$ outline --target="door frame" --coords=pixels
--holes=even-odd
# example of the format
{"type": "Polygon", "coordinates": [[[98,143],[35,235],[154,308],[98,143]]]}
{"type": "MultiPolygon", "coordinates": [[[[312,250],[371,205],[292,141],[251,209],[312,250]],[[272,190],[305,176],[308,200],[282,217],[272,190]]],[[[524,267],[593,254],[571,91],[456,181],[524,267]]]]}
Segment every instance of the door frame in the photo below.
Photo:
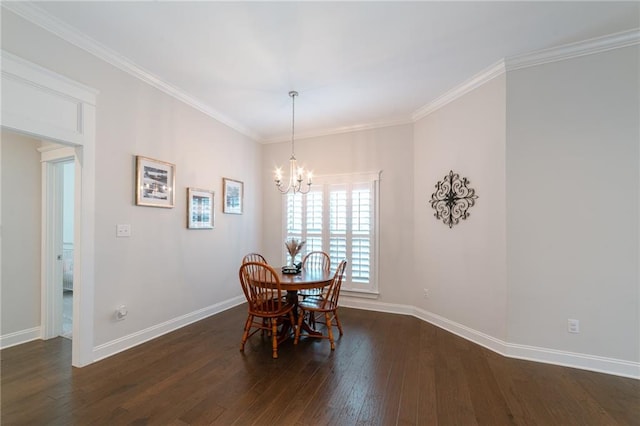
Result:
{"type": "Polygon", "coordinates": [[[72,366],[81,367],[94,362],[95,226],[95,168],[96,102],[98,91],[6,51],[0,49],[2,77],[1,126],[11,131],[63,144],[73,150],[75,163],[74,238],[74,283],[73,316],[72,366]]]}
{"type": "MultiPolygon", "coordinates": [[[[62,185],[62,164],[73,160],[75,166],[75,150],[70,147],[64,147],[56,145],[45,145],[39,149],[41,153],[42,183],[42,209],[41,228],[42,232],[41,247],[41,338],[46,340],[60,336],[62,326],[62,265],[59,258],[62,246],[62,185]]],[[[76,176],[74,173],[74,188],[78,187],[75,185],[76,176]]],[[[74,199],[79,196],[74,190],[74,199]]],[[[76,242],[74,233],[74,248],[76,242]]]]}

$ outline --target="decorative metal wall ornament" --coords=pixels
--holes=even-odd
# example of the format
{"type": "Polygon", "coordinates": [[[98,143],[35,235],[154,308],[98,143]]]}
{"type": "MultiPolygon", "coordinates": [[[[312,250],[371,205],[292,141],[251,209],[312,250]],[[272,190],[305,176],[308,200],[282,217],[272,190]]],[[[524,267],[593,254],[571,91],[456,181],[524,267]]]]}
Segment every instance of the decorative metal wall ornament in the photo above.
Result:
{"type": "Polygon", "coordinates": [[[431,196],[431,205],[435,210],[434,216],[442,221],[451,228],[456,224],[458,224],[460,219],[466,219],[470,214],[467,210],[474,205],[475,201],[478,197],[475,193],[475,190],[467,187],[470,181],[466,178],[460,178],[459,174],[450,171],[449,174],[444,176],[443,180],[438,182],[435,186],[436,190],[431,196]]]}

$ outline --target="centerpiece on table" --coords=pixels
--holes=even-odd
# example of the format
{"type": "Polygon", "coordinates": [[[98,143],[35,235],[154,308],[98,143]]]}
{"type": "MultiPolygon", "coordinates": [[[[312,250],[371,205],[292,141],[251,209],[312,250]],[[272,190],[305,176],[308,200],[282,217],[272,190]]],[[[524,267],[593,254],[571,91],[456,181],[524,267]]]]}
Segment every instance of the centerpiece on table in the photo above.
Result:
{"type": "Polygon", "coordinates": [[[283,273],[290,273],[294,274],[300,272],[300,268],[299,268],[294,264],[295,258],[307,242],[292,238],[284,243],[290,256],[289,264],[283,268],[283,273]]]}

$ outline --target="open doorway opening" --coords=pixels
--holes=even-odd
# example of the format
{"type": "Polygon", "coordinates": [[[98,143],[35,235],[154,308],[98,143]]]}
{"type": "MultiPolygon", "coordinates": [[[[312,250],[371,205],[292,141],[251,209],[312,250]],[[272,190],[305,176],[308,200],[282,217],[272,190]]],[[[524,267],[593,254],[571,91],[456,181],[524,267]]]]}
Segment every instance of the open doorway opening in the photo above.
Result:
{"type": "Polygon", "coordinates": [[[76,159],[74,149],[60,144],[45,141],[40,148],[42,169],[42,283],[41,303],[42,339],[48,339],[58,337],[72,338],[73,334],[74,305],[76,257],[75,212],[76,192],[76,159]]]}

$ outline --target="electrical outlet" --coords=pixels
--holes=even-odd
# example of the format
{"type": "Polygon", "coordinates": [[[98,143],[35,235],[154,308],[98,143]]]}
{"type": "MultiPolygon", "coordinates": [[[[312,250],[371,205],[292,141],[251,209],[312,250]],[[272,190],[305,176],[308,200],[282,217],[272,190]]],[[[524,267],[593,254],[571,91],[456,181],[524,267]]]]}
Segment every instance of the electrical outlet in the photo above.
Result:
{"type": "Polygon", "coordinates": [[[127,224],[118,224],[116,227],[116,237],[130,237],[131,235],[131,225],[127,224]]]}
{"type": "Polygon", "coordinates": [[[121,305],[116,309],[115,313],[116,319],[119,321],[124,320],[128,314],[128,310],[126,306],[127,305],[121,305]]]}
{"type": "Polygon", "coordinates": [[[580,332],[579,320],[575,319],[568,319],[568,332],[576,334],[580,332]]]}
{"type": "Polygon", "coordinates": [[[426,298],[424,299],[429,298],[429,289],[425,288],[423,290],[423,297],[426,298]]]}

